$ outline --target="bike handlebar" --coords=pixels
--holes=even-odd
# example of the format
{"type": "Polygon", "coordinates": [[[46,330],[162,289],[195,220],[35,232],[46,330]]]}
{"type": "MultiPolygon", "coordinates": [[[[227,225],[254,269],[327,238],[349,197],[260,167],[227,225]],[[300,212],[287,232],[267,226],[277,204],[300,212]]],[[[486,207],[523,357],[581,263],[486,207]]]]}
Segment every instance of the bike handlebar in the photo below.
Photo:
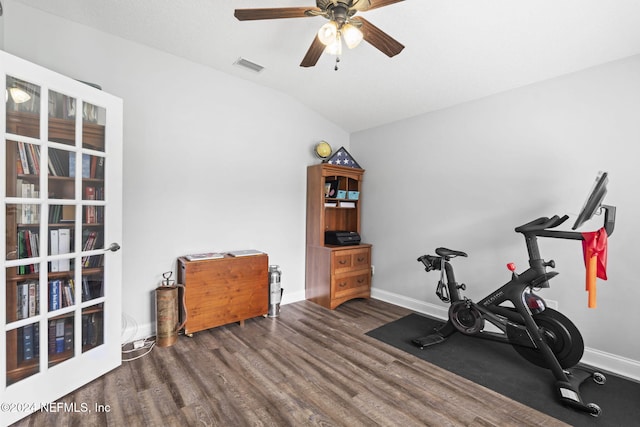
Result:
{"type": "MultiPolygon", "coordinates": [[[[561,217],[555,214],[552,218],[542,217],[515,228],[515,232],[543,237],[564,238],[562,239],[584,240],[581,232],[549,230],[563,224],[569,217],[565,215],[561,217]]],[[[616,210],[616,206],[604,205],[599,206],[605,212],[604,217],[604,223],[603,225],[609,237],[613,232],[615,224],[616,210]]]]}
{"type": "Polygon", "coordinates": [[[539,231],[551,228],[554,228],[565,222],[569,217],[567,214],[562,217],[557,216],[559,215],[554,215],[552,218],[542,217],[525,224],[515,228],[515,232],[526,233],[535,231],[539,231]]]}

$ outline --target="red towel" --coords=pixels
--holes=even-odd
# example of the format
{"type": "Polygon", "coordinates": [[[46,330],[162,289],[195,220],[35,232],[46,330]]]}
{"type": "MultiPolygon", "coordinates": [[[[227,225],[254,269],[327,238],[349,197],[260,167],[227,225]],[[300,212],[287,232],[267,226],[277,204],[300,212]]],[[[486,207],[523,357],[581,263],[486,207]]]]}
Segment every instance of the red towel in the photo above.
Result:
{"type": "Polygon", "coordinates": [[[607,280],[606,268],[607,264],[607,234],[605,228],[599,230],[594,232],[588,232],[582,233],[583,239],[582,245],[586,269],[586,289],[589,294],[588,305],[589,308],[596,308],[596,277],[603,280],[607,280]]]}

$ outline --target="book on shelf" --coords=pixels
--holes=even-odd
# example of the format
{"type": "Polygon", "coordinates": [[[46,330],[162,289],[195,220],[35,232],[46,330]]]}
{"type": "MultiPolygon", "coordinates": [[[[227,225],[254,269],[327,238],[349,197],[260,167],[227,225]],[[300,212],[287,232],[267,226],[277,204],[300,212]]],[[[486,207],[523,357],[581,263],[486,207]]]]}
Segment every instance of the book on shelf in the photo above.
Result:
{"type": "Polygon", "coordinates": [[[16,353],[19,361],[27,361],[37,359],[39,358],[39,326],[37,322],[17,329],[17,346],[16,353]]]}
{"type": "Polygon", "coordinates": [[[64,351],[69,351],[73,350],[73,339],[74,331],[73,324],[71,320],[64,322],[64,331],[63,335],[64,341],[64,351]]]}
{"type": "Polygon", "coordinates": [[[97,163],[96,165],[95,178],[100,179],[104,179],[104,172],[105,158],[103,157],[98,157],[97,163]]]}
{"type": "Polygon", "coordinates": [[[103,296],[103,282],[102,277],[94,276],[90,277],[86,276],[83,276],[82,281],[82,302],[87,301],[92,299],[99,298],[103,296]]]}
{"type": "MultiPolygon", "coordinates": [[[[59,228],[58,231],[58,254],[66,254],[71,252],[71,230],[68,228],[59,228]]],[[[70,271],[70,258],[58,260],[58,271],[70,271]]]]}
{"type": "Polygon", "coordinates": [[[253,249],[249,249],[245,250],[237,250],[228,252],[228,255],[235,257],[259,255],[263,254],[263,252],[253,249]]]}
{"type": "Polygon", "coordinates": [[[28,281],[17,283],[16,304],[16,316],[17,320],[23,319],[34,316],[38,314],[39,300],[39,289],[38,282],[34,280],[30,280],[28,281]]]}
{"type": "Polygon", "coordinates": [[[66,307],[74,305],[75,295],[75,288],[73,279],[57,279],[49,281],[49,311],[54,311],[66,307]]]}
{"type": "Polygon", "coordinates": [[[26,198],[39,198],[39,192],[36,188],[36,185],[34,183],[18,178],[16,181],[16,193],[17,197],[26,198]]]}
{"type": "Polygon", "coordinates": [[[65,344],[64,340],[65,336],[65,319],[57,319],[55,326],[55,352],[60,353],[64,352],[65,348],[65,344]]]}
{"type": "Polygon", "coordinates": [[[53,311],[57,310],[61,308],[60,295],[60,280],[54,280],[49,282],[49,311],[53,311]]]}
{"type": "Polygon", "coordinates": [[[20,214],[20,224],[38,224],[40,220],[39,211],[39,206],[34,204],[19,204],[20,214]]]}
{"type": "MultiPolygon", "coordinates": [[[[58,246],[59,248],[59,234],[57,229],[52,229],[54,230],[50,230],[50,255],[58,255],[59,251],[58,246]]],[[[50,272],[59,272],[59,260],[51,260],[50,263],[50,272]]]]}
{"type": "Polygon", "coordinates": [[[25,143],[21,142],[18,142],[18,147],[19,155],[23,172],[26,175],[30,174],[30,171],[26,156],[26,154],[25,143]]]}
{"type": "Polygon", "coordinates": [[[223,253],[213,252],[208,252],[204,253],[199,253],[186,255],[185,258],[190,261],[197,261],[202,260],[217,259],[224,258],[224,254],[223,253]]]}
{"type": "Polygon", "coordinates": [[[96,188],[91,186],[87,186],[85,189],[85,199],[88,200],[95,200],[96,198],[96,188]]]}
{"type": "Polygon", "coordinates": [[[34,346],[35,342],[34,337],[34,324],[25,325],[22,329],[23,333],[22,342],[23,347],[22,352],[22,360],[30,360],[34,358],[34,346]]]}
{"type": "Polygon", "coordinates": [[[95,313],[82,314],[82,346],[95,346],[103,343],[103,318],[102,313],[99,312],[95,313]]]}

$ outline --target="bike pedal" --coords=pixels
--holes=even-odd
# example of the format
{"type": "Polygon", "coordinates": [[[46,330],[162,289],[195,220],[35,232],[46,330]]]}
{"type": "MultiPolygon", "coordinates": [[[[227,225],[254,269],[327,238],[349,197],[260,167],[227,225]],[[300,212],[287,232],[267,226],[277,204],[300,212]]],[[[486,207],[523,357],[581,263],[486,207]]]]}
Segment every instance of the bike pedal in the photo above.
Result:
{"type": "Polygon", "coordinates": [[[445,337],[439,334],[433,334],[423,337],[414,339],[412,342],[421,349],[430,346],[441,343],[445,341],[445,337]]]}

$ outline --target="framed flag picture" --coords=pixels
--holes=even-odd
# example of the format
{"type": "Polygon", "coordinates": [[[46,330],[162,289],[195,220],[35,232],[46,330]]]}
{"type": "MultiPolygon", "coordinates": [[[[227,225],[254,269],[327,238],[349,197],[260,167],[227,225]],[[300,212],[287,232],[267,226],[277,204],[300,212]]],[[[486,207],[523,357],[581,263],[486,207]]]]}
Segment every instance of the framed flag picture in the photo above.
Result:
{"type": "Polygon", "coordinates": [[[362,169],[360,166],[344,147],[340,147],[330,158],[326,160],[326,164],[327,163],[334,165],[343,166],[362,169]]]}

